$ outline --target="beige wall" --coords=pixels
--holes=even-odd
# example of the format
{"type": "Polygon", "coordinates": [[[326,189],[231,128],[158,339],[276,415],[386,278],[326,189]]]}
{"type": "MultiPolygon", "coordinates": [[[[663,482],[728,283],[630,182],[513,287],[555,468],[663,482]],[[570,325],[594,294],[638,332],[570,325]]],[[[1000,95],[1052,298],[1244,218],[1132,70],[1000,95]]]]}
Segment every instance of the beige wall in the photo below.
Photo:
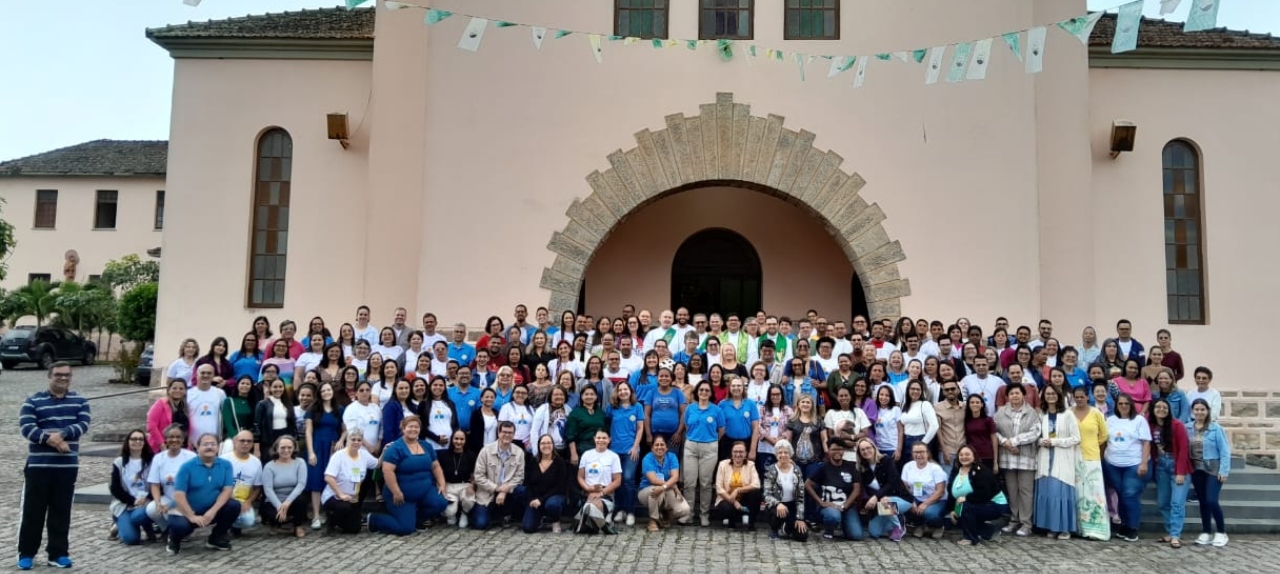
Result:
{"type": "Polygon", "coordinates": [[[761,263],[763,307],[772,314],[798,316],[809,308],[817,308],[824,316],[846,318],[850,316],[850,279],[854,269],[817,219],[791,204],[759,192],[729,187],[709,187],[674,194],[644,207],[615,228],[614,233],[601,245],[586,273],[586,311],[594,316],[615,316],[627,302],[655,313],[670,306],[672,260],[683,241],[702,229],[721,227],[737,231],[755,247],[761,263]]]}
{"type": "MultiPolygon", "coordinates": [[[[1267,354],[1267,337],[1253,335],[1280,320],[1280,308],[1273,300],[1280,288],[1280,275],[1274,264],[1274,252],[1280,244],[1280,230],[1273,215],[1280,209],[1273,168],[1280,145],[1280,110],[1274,105],[1280,98],[1280,74],[1264,72],[1093,69],[1090,74],[1091,130],[1095,230],[1094,271],[1099,295],[1097,317],[1101,332],[1112,333],[1118,317],[1130,318],[1141,342],[1153,343],[1156,329],[1168,326],[1188,365],[1210,365],[1217,375],[1215,384],[1223,388],[1260,391],[1274,389],[1274,382],[1258,374],[1250,362],[1225,359],[1267,354]],[[1208,324],[1167,326],[1162,190],[1162,148],[1174,138],[1187,138],[1201,149],[1203,214],[1208,324]],[[1112,119],[1129,119],[1138,125],[1136,149],[1112,161],[1109,157],[1109,130],[1112,119]]],[[[1089,261],[1083,252],[1077,262],[1087,268],[1089,261]]]]}
{"type": "MultiPolygon", "coordinates": [[[[340,62],[184,59],[176,61],[168,177],[169,213],[164,241],[157,341],[157,365],[171,360],[176,341],[195,336],[204,346],[217,334],[236,340],[250,328],[253,316],[265,313],[274,324],[288,317],[302,324],[317,313],[335,320],[352,316],[362,296],[362,278],[372,272],[394,281],[396,268],[370,269],[365,266],[365,199],[369,125],[360,126],[369,100],[370,62],[340,62]],[[285,308],[264,310],[246,308],[248,246],[256,144],[259,134],[276,125],[291,133],[294,153],[285,308]],[[327,139],[325,117],[328,112],[347,112],[353,135],[349,151],[327,139]]],[[[376,236],[385,250],[394,251],[394,233],[387,229],[376,236]]],[[[405,262],[403,269],[413,269],[413,262],[405,262]]]]}
{"type": "Polygon", "coordinates": [[[16,245],[8,260],[8,274],[0,286],[9,290],[25,285],[30,273],[47,273],[53,282],[63,280],[64,253],[73,249],[81,256],[75,277],[78,282],[86,282],[89,275],[100,275],[106,262],[130,254],[136,254],[145,259],[147,249],[160,246],[162,233],[154,228],[156,192],[166,188],[163,178],[78,178],[56,177],[0,177],[0,198],[4,199],[3,218],[13,225],[16,245]],[[118,190],[116,228],[112,229],[94,229],[97,190],[118,190]],[[56,223],[54,228],[34,228],[37,190],[58,190],[56,223]]]}

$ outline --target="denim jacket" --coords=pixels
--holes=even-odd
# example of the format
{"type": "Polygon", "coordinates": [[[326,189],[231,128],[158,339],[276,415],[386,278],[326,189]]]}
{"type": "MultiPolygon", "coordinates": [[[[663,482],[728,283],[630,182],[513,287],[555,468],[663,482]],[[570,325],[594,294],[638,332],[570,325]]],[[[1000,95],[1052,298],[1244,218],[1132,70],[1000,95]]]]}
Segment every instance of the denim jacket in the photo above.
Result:
{"type": "MultiPolygon", "coordinates": [[[[1204,461],[1219,460],[1218,475],[1225,477],[1229,475],[1231,463],[1231,453],[1230,444],[1225,431],[1219,424],[1210,422],[1203,434],[1203,457],[1204,461]]],[[[1194,423],[1186,425],[1189,442],[1196,431],[1194,423]]]]}
{"type": "Polygon", "coordinates": [[[1192,424],[1192,419],[1190,405],[1186,397],[1185,393],[1177,389],[1172,389],[1168,395],[1161,394],[1158,388],[1153,386],[1152,391],[1152,401],[1162,398],[1168,402],[1172,416],[1187,425],[1192,424]]]}

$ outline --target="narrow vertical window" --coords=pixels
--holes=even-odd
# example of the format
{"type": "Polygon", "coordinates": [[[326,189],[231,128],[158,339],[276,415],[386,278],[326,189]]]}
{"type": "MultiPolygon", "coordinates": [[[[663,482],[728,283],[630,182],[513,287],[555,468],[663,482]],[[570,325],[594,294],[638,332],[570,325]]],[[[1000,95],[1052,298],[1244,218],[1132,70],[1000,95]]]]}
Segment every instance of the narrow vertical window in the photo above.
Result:
{"type": "Polygon", "coordinates": [[[44,229],[52,229],[56,227],[58,196],[58,190],[37,190],[35,217],[34,220],[34,227],[44,229]]]}
{"type": "Polygon", "coordinates": [[[104,230],[116,228],[118,205],[118,191],[112,190],[97,190],[96,195],[94,225],[94,229],[104,230]]]}
{"type": "Polygon", "coordinates": [[[700,0],[699,39],[743,39],[748,40],[753,39],[754,0],[700,0]]]}
{"type": "Polygon", "coordinates": [[[292,150],[292,139],[284,129],[274,128],[265,133],[259,138],[252,207],[252,233],[249,252],[250,264],[247,299],[249,307],[282,307],[284,303],[289,212],[292,150]]]}
{"type": "Polygon", "coordinates": [[[839,21],[839,0],[785,0],[785,28],[784,39],[789,40],[815,39],[820,40],[836,40],[840,38],[839,21]]]}
{"type": "Polygon", "coordinates": [[[164,190],[157,190],[155,198],[154,219],[153,228],[156,230],[162,230],[164,227],[165,191],[164,190]]]}
{"type": "Polygon", "coordinates": [[[668,0],[615,0],[615,35],[627,37],[650,38],[668,38],[668,21],[669,9],[668,0]]]}
{"type": "Polygon", "coordinates": [[[1201,193],[1201,162],[1199,152],[1190,142],[1183,140],[1172,140],[1164,147],[1162,160],[1163,168],[1163,196],[1167,300],[1168,318],[1171,324],[1204,324],[1206,319],[1206,305],[1203,238],[1203,207],[1201,193]]]}

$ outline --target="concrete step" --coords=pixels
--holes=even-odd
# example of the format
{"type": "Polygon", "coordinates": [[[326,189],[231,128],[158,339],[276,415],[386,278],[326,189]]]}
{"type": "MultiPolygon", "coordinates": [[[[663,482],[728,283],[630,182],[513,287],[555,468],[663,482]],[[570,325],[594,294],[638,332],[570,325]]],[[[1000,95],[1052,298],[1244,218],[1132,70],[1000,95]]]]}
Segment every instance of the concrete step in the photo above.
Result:
{"type": "Polygon", "coordinates": [[[106,505],[110,503],[113,498],[109,490],[109,483],[98,483],[77,488],[74,495],[73,502],[77,504],[95,504],[106,505]]]}

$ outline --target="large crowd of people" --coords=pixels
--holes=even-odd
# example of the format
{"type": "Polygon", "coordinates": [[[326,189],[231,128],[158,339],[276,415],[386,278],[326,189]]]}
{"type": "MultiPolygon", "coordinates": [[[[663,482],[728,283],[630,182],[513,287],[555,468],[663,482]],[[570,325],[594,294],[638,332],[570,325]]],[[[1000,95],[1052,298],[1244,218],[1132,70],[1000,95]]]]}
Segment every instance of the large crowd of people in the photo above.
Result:
{"type": "Polygon", "coordinates": [[[206,547],[225,550],[242,530],[261,527],[304,538],[310,530],[408,535],[435,526],[485,530],[508,522],[531,534],[541,531],[615,534],[640,522],[650,532],[681,525],[752,529],[764,520],[772,539],[955,537],[960,545],[979,545],[998,535],[1137,541],[1143,490],[1154,481],[1167,545],[1182,547],[1185,501],[1193,490],[1201,507],[1201,532],[1194,543],[1222,547],[1228,542],[1218,495],[1231,470],[1229,441],[1217,421],[1222,403],[1207,366],[1188,370],[1164,328],[1149,349],[1132,337],[1132,324],[1122,319],[1106,339],[1090,327],[1069,345],[1055,338],[1050,320],[1013,329],[1002,316],[989,332],[967,320],[828,320],[811,309],[803,316],[691,314],[685,309],[654,314],[627,305],[616,319],[562,312],[558,324],[540,307],[532,319],[520,304],[511,323],[490,316],[474,346],[462,323],[440,333],[435,314],[425,313],[420,329],[408,325],[406,309],[395,309],[392,324],[377,329],[364,305],[334,331],[318,316],[300,333],[295,322],[257,318],[236,345],[218,336],[205,351],[189,338],[163,376],[164,395],[149,409],[145,428],[130,433],[113,468],[112,536],[129,545],[163,537],[174,555],[194,527],[211,527],[206,547]]]}

